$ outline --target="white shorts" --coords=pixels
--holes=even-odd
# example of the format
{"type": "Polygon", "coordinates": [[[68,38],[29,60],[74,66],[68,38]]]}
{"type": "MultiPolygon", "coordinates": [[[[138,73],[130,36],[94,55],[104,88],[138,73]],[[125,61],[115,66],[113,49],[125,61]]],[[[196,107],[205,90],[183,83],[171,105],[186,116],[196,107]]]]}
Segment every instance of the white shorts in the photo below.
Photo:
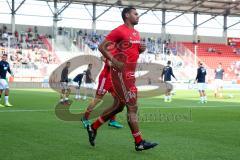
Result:
{"type": "Polygon", "coordinates": [[[214,84],[215,89],[217,89],[223,87],[223,80],[221,79],[215,79],[214,84]]]}
{"type": "Polygon", "coordinates": [[[70,88],[70,86],[75,87],[79,87],[79,83],[77,82],[72,81],[72,83],[71,81],[68,85],[70,88]]]}
{"type": "Polygon", "coordinates": [[[166,88],[170,90],[174,89],[173,88],[173,86],[171,82],[172,81],[165,81],[166,88]]]}
{"type": "Polygon", "coordinates": [[[199,91],[203,91],[207,88],[206,83],[198,83],[198,89],[199,91]]]}
{"type": "Polygon", "coordinates": [[[94,87],[94,83],[84,83],[83,86],[89,89],[93,89],[94,87]]]}
{"type": "Polygon", "coordinates": [[[9,87],[8,83],[6,79],[0,79],[0,90],[10,89],[9,88],[9,87]]]}

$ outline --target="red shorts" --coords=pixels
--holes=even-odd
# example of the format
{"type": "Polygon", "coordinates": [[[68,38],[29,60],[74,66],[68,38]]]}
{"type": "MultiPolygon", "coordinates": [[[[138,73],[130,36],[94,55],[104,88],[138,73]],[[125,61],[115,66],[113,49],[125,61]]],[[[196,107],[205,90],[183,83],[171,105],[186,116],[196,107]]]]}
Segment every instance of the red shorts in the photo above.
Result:
{"type": "Polygon", "coordinates": [[[114,95],[113,90],[114,92],[112,85],[110,74],[110,72],[108,71],[103,70],[100,75],[99,77],[98,86],[96,91],[96,95],[99,96],[103,97],[107,92],[112,93],[110,94],[114,95]]]}
{"type": "MultiPolygon", "coordinates": [[[[137,103],[137,88],[135,85],[135,80],[136,82],[135,75],[135,70],[132,69],[135,67],[135,64],[132,64],[133,67],[131,67],[131,64],[127,64],[125,63],[125,66],[123,70],[122,71],[118,71],[118,70],[112,67],[111,68],[111,75],[113,87],[114,90],[116,95],[121,101],[130,106],[132,105],[136,105],[137,103]]],[[[119,61],[126,62],[126,59],[120,55],[120,57],[114,57],[119,60],[119,61]]]]}

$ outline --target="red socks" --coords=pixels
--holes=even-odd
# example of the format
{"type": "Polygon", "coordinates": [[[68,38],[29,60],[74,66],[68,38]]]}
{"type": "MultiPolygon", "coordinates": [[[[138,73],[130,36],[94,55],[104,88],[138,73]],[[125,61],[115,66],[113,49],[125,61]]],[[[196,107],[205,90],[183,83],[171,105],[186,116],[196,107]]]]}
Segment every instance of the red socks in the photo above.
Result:
{"type": "Polygon", "coordinates": [[[110,119],[110,121],[115,121],[116,120],[116,116],[112,116],[110,119]]]}
{"type": "Polygon", "coordinates": [[[106,122],[102,119],[101,115],[92,125],[92,128],[95,130],[97,130],[101,125],[105,123],[106,122]]]}
{"type": "Polygon", "coordinates": [[[87,121],[89,119],[91,111],[89,110],[88,110],[84,113],[84,117],[87,121]]]}
{"type": "Polygon", "coordinates": [[[141,132],[139,131],[132,131],[132,134],[135,140],[136,145],[137,144],[141,142],[142,140],[141,132]]]}

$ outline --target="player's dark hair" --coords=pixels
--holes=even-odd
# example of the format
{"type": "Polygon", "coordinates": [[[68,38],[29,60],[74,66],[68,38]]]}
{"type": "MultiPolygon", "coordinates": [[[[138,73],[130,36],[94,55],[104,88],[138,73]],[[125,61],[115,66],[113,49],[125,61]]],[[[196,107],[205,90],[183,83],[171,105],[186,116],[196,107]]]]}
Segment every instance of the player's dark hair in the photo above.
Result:
{"type": "Polygon", "coordinates": [[[130,12],[131,10],[135,10],[137,9],[131,6],[124,8],[122,12],[122,18],[124,22],[126,19],[126,14],[130,12]]]}
{"type": "Polygon", "coordinates": [[[170,65],[171,63],[171,61],[168,61],[167,64],[170,65]]]}
{"type": "Polygon", "coordinates": [[[222,65],[221,61],[219,64],[220,65],[222,65]]]}
{"type": "Polygon", "coordinates": [[[5,53],[1,56],[6,56],[7,57],[9,55],[5,53]]]}

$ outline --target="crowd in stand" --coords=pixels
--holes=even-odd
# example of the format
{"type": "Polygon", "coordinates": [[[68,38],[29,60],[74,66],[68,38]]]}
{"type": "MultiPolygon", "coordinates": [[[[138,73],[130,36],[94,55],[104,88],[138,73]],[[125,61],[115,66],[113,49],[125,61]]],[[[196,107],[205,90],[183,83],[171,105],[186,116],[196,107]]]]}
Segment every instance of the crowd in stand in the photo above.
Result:
{"type": "MultiPolygon", "coordinates": [[[[58,29],[58,35],[62,35],[68,38],[72,38],[74,43],[78,44],[79,40],[83,40],[84,43],[88,45],[88,47],[94,51],[96,51],[97,50],[99,45],[105,38],[106,34],[97,33],[91,32],[93,33],[88,33],[85,29],[85,31],[80,30],[76,32],[73,32],[73,30],[67,30],[66,28],[60,27],[58,29]]],[[[172,46],[168,45],[170,44],[170,38],[167,39],[169,40],[164,41],[159,37],[145,37],[141,39],[141,42],[146,44],[147,49],[147,53],[154,54],[165,53],[163,54],[170,55],[172,52],[175,56],[177,54],[177,50],[172,46]]]]}
{"type": "MultiPolygon", "coordinates": [[[[106,35],[102,34],[94,33],[88,34],[86,31],[84,34],[82,30],[80,30],[77,34],[77,36],[82,38],[84,40],[85,44],[87,44],[93,51],[97,50],[98,46],[104,39],[106,35]]],[[[162,51],[162,43],[161,38],[158,38],[153,37],[149,38],[142,38],[141,41],[146,44],[147,48],[147,52],[152,54],[161,53],[162,51]]],[[[169,53],[169,51],[167,47],[168,42],[165,42],[165,49],[163,49],[167,52],[165,53],[169,53]]]]}
{"type": "Polygon", "coordinates": [[[27,31],[20,31],[22,32],[15,31],[13,35],[11,32],[8,32],[8,28],[6,26],[2,26],[1,28],[0,26],[0,49],[1,53],[9,53],[10,60],[12,63],[14,68],[15,67],[24,67],[29,68],[33,66],[35,68],[40,64],[51,64],[56,62],[56,57],[49,51],[47,47],[43,42],[43,38],[45,38],[45,36],[39,34],[38,32],[38,28],[36,27],[32,28],[28,28],[27,31]]]}
{"type": "Polygon", "coordinates": [[[81,31],[79,31],[78,36],[81,36],[84,41],[89,47],[90,48],[94,51],[98,49],[98,45],[104,40],[104,35],[100,34],[93,33],[91,34],[84,33],[81,31]]]}
{"type": "Polygon", "coordinates": [[[233,73],[238,77],[240,78],[240,61],[235,61],[237,62],[234,62],[230,65],[229,70],[229,71],[233,73]]]}
{"type": "Polygon", "coordinates": [[[29,68],[34,67],[35,69],[38,65],[43,64],[53,64],[56,62],[56,58],[52,55],[52,53],[44,49],[40,49],[36,48],[34,50],[30,49],[16,49],[10,56],[10,60],[12,61],[13,67],[21,67],[21,65],[25,67],[25,68],[29,68]]]}
{"type": "Polygon", "coordinates": [[[238,55],[240,55],[240,48],[235,48],[234,46],[233,51],[233,52],[237,54],[238,55]]]}

